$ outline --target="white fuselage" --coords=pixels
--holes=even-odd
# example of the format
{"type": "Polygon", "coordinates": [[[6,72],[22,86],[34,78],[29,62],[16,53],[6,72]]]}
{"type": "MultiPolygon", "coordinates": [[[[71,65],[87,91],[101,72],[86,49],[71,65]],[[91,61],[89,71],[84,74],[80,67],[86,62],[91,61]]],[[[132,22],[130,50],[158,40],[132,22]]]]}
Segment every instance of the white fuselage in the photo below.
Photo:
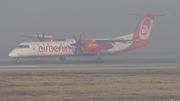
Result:
{"type": "MultiPolygon", "coordinates": [[[[18,47],[14,49],[10,52],[9,57],[19,58],[24,57],[43,57],[60,56],[71,56],[82,55],[78,51],[76,55],[75,52],[76,47],[71,45],[75,41],[55,41],[53,42],[27,42],[21,43],[18,47]]],[[[113,48],[104,50],[102,50],[98,53],[100,54],[111,55],[111,53],[123,50],[130,46],[133,43],[123,43],[117,42],[111,45],[113,45],[113,48]]],[[[91,56],[95,55],[94,52],[90,51],[83,51],[85,57],[88,53],[88,57],[90,53],[90,57],[91,56]]],[[[118,38],[130,39],[132,38],[132,34],[124,36],[118,38]]]]}

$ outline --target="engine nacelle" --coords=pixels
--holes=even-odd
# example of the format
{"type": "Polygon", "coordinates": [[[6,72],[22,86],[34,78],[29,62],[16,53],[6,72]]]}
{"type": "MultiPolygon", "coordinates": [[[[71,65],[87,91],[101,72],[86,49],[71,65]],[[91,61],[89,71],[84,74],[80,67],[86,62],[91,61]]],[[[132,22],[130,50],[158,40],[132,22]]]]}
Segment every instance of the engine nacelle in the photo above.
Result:
{"type": "Polygon", "coordinates": [[[113,48],[113,45],[110,43],[97,43],[93,42],[90,40],[85,40],[87,41],[82,41],[82,43],[86,44],[83,46],[81,46],[81,49],[84,51],[90,51],[99,52],[99,51],[113,48]]]}

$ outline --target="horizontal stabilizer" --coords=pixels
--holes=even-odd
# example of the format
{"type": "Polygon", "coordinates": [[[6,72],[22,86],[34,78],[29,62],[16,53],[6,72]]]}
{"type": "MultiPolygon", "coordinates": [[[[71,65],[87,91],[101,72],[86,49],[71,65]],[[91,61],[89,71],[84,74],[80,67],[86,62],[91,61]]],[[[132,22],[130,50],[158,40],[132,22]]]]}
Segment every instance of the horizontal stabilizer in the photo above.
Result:
{"type": "Polygon", "coordinates": [[[130,15],[140,15],[153,16],[169,16],[171,15],[158,14],[157,14],[154,12],[150,12],[148,13],[135,14],[127,14],[130,15]]]}

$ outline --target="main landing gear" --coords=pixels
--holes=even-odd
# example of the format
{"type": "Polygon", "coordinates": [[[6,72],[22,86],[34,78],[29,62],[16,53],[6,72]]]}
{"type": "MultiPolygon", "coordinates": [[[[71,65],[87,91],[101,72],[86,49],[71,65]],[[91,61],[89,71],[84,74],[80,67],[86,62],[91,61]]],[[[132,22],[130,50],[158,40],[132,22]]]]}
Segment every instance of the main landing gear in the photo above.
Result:
{"type": "Polygon", "coordinates": [[[97,57],[95,61],[97,62],[95,63],[101,63],[102,61],[102,60],[99,56],[99,52],[95,54],[97,57]]]}
{"type": "Polygon", "coordinates": [[[97,62],[95,63],[101,63],[102,61],[103,60],[99,57],[98,58],[97,57],[95,61],[97,62]]]}

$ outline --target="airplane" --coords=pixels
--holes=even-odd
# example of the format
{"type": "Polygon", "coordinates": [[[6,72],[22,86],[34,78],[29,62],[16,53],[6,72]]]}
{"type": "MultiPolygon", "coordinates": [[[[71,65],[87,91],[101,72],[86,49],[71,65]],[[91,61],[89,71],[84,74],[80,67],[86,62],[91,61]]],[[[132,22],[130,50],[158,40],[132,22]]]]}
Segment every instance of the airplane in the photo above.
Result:
{"type": "Polygon", "coordinates": [[[113,38],[103,39],[81,39],[82,35],[80,35],[78,39],[77,39],[75,35],[73,35],[74,39],[67,41],[52,41],[52,42],[41,40],[41,42],[25,42],[21,43],[18,47],[14,49],[9,53],[9,57],[16,58],[16,62],[19,62],[19,58],[41,57],[59,57],[60,61],[64,61],[68,58],[66,57],[77,56],[95,56],[96,58],[96,62],[102,62],[101,56],[115,55],[139,48],[145,46],[149,44],[149,41],[148,41],[151,31],[155,16],[169,16],[167,15],[163,15],[157,14],[154,12],[146,12],[148,13],[134,14],[130,14],[133,15],[140,15],[141,17],[140,21],[134,33],[117,37],[113,38]]]}

